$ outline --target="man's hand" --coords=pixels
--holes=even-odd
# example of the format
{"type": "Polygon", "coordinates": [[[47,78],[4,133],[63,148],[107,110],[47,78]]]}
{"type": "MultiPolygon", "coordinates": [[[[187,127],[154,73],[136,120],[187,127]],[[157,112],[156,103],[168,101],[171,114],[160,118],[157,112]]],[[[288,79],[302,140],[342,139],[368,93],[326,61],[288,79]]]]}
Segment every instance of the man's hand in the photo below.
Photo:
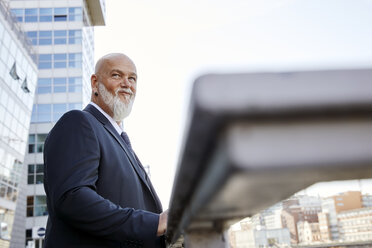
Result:
{"type": "Polygon", "coordinates": [[[161,236],[165,234],[167,229],[168,214],[168,210],[164,211],[164,212],[160,214],[158,227],[157,236],[161,236]]]}

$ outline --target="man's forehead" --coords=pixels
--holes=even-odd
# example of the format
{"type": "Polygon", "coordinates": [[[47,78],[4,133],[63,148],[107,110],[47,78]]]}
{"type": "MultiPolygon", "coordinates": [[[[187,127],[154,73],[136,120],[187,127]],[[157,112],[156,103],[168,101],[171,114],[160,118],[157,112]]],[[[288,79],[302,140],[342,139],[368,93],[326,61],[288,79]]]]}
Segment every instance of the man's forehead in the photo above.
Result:
{"type": "Polygon", "coordinates": [[[123,54],[108,54],[100,59],[97,63],[95,68],[96,73],[103,70],[107,72],[107,71],[118,70],[128,69],[136,73],[136,69],[135,65],[131,59],[127,56],[123,54]]]}

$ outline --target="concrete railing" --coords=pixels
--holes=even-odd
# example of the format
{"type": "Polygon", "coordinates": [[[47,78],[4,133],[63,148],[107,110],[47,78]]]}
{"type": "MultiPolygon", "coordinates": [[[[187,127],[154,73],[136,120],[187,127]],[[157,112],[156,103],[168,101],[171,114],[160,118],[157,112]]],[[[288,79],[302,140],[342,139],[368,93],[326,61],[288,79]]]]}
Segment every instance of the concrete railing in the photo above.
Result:
{"type": "Polygon", "coordinates": [[[319,181],[372,178],[372,70],[363,69],[359,70],[311,71],[285,73],[259,73],[203,76],[196,80],[193,89],[188,123],[171,198],[167,236],[168,246],[180,248],[183,237],[186,247],[227,247],[224,231],[232,222],[256,213],[319,181]]]}

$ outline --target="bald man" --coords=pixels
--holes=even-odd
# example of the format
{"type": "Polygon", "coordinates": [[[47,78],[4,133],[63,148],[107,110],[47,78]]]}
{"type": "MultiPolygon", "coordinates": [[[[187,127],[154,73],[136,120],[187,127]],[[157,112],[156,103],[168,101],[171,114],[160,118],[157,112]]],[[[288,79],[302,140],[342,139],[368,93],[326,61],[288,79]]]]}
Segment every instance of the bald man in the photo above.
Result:
{"type": "Polygon", "coordinates": [[[131,146],[128,136],[122,129],[122,121],[131,111],[137,88],[137,74],[135,65],[126,55],[117,53],[104,56],[97,62],[94,73],[91,77],[91,83],[92,91],[91,102],[83,111],[73,110],[63,115],[50,132],[45,142],[44,153],[44,186],[47,197],[47,203],[49,215],[46,231],[45,247],[59,247],[63,248],[78,247],[165,247],[164,236],[167,220],[167,211],[162,212],[162,206],[146,172],[131,146]]]}

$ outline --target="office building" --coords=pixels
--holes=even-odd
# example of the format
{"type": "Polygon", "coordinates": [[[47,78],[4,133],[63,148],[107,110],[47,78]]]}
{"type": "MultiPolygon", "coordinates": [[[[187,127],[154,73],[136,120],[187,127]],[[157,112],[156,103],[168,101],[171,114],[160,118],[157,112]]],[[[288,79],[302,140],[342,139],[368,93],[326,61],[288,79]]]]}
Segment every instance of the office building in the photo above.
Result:
{"type": "Polygon", "coordinates": [[[31,56],[32,52],[32,48],[28,43],[23,31],[20,26],[15,23],[6,2],[0,0],[0,247],[9,247],[10,243],[10,239],[19,228],[15,221],[20,217],[16,213],[18,202],[25,201],[25,184],[22,183],[25,179],[22,168],[24,168],[24,161],[30,121],[37,78],[37,67],[31,56]]]}
{"type": "Polygon", "coordinates": [[[59,0],[10,0],[9,5],[18,22],[22,25],[34,48],[35,52],[34,57],[37,61],[37,66],[39,71],[38,76],[35,100],[34,101],[29,132],[27,153],[25,159],[27,174],[27,199],[19,209],[25,213],[27,218],[23,224],[26,228],[11,239],[12,247],[22,247],[25,243],[38,248],[42,247],[47,218],[46,198],[43,186],[43,159],[42,155],[45,138],[58,119],[66,112],[73,109],[82,109],[89,101],[91,92],[90,85],[90,76],[93,72],[94,64],[94,34],[93,25],[105,25],[105,2],[101,0],[71,0],[67,1],[59,0]]]}
{"type": "Polygon", "coordinates": [[[342,241],[350,242],[361,241],[372,241],[372,207],[368,208],[362,208],[345,211],[338,214],[339,227],[340,239],[342,241]]]}

